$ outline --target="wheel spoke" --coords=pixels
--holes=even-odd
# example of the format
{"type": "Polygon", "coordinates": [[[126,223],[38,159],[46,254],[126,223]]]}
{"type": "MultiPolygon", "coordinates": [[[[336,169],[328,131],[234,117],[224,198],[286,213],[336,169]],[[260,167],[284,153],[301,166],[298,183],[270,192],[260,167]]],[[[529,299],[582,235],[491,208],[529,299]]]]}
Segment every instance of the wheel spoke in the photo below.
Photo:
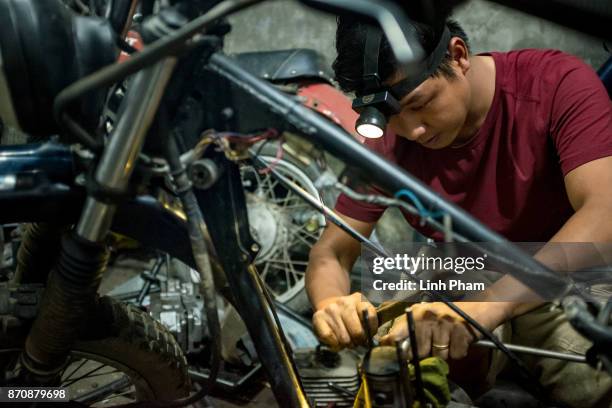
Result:
{"type": "Polygon", "coordinates": [[[276,200],[276,195],[274,191],[274,186],[272,183],[272,179],[270,176],[266,176],[262,185],[261,186],[266,196],[269,196],[272,200],[276,200]]]}
{"type": "MultiPolygon", "coordinates": [[[[285,278],[286,282],[286,286],[287,290],[292,287],[290,273],[291,267],[287,268],[283,268],[285,278]]],[[[291,265],[290,263],[289,266],[291,265]]]]}
{"type": "Polygon", "coordinates": [[[292,192],[289,191],[284,197],[274,198],[276,199],[272,199],[269,201],[283,208],[285,208],[288,204],[286,203],[290,203],[293,198],[295,197],[292,192]]]}
{"type": "Polygon", "coordinates": [[[91,374],[86,376],[87,377],[81,377],[80,380],[92,378],[100,376],[108,375],[118,373],[121,371],[114,369],[112,370],[107,372],[91,374]]]}
{"type": "Polygon", "coordinates": [[[304,202],[300,202],[302,203],[298,203],[289,205],[281,206],[281,210],[283,211],[287,211],[294,210],[302,208],[308,208],[311,206],[310,205],[304,202]]]}
{"type": "Polygon", "coordinates": [[[129,389],[121,393],[117,393],[96,402],[105,403],[115,398],[125,396],[133,393],[134,391],[132,388],[131,386],[129,389]]]}
{"type": "Polygon", "coordinates": [[[69,374],[64,380],[65,381],[69,381],[73,375],[77,372],[86,364],[88,360],[84,359],[83,359],[80,365],[69,374]]]}
{"type": "Polygon", "coordinates": [[[75,400],[75,401],[88,406],[92,406],[103,401],[110,396],[126,388],[131,391],[131,383],[129,377],[124,375],[120,378],[91,391],[79,395],[75,400]]]}
{"type": "Polygon", "coordinates": [[[295,238],[303,243],[309,247],[312,247],[318,238],[308,235],[305,236],[298,232],[292,235],[292,238],[294,238],[290,243],[291,246],[297,242],[295,238]],[[308,239],[312,239],[314,241],[309,241],[308,239]]]}
{"type": "Polygon", "coordinates": [[[261,273],[261,278],[264,283],[266,283],[266,277],[269,271],[270,265],[269,263],[266,263],[262,272],[261,273]]]}
{"type": "Polygon", "coordinates": [[[297,282],[299,279],[295,271],[294,265],[291,261],[291,259],[288,252],[287,247],[285,247],[284,250],[285,257],[289,260],[288,264],[289,268],[288,268],[290,272],[293,277],[295,283],[291,283],[290,280],[289,275],[286,274],[287,278],[287,284],[288,288],[293,287],[297,282]]]}
{"type": "Polygon", "coordinates": [[[106,366],[106,364],[102,363],[97,367],[91,370],[82,376],[77,378],[73,380],[68,383],[64,383],[63,382],[62,387],[68,387],[78,381],[82,380],[82,379],[87,377],[97,371],[106,366]]]}
{"type": "Polygon", "coordinates": [[[316,235],[308,230],[306,224],[299,225],[295,224],[291,224],[290,231],[291,232],[300,232],[310,236],[312,238],[316,240],[319,238],[318,235],[316,235]]]}

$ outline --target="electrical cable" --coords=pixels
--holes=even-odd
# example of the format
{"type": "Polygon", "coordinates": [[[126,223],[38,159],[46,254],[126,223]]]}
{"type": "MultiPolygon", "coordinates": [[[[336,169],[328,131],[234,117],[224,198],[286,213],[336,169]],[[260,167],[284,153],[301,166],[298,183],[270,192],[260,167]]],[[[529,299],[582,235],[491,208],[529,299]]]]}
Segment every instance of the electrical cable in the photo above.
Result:
{"type": "MultiPolygon", "coordinates": [[[[387,207],[399,207],[405,210],[409,213],[416,216],[421,216],[419,210],[402,200],[387,197],[379,195],[369,195],[358,193],[343,184],[339,182],[333,184],[328,186],[324,186],[321,188],[328,188],[333,187],[338,189],[350,198],[355,200],[373,204],[381,205],[387,207]]],[[[444,225],[430,217],[422,218],[429,226],[439,231],[444,231],[444,225]]],[[[452,238],[459,242],[466,243],[470,242],[466,237],[454,231],[451,231],[452,238]]]]}
{"type": "Polygon", "coordinates": [[[410,199],[414,204],[418,211],[421,218],[439,218],[444,216],[446,212],[440,211],[432,212],[426,209],[415,194],[410,191],[406,189],[403,189],[395,193],[396,198],[406,197],[410,199]]]}

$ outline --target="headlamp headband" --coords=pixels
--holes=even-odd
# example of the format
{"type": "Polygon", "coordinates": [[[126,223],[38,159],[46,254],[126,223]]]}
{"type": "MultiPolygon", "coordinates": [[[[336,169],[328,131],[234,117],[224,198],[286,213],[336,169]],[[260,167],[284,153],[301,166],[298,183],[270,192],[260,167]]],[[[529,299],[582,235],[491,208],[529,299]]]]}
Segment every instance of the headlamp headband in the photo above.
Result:
{"type": "Polygon", "coordinates": [[[415,89],[437,71],[448,51],[448,47],[451,37],[450,31],[445,24],[443,32],[437,45],[433,51],[421,64],[420,74],[414,76],[410,76],[404,79],[395,85],[391,86],[389,90],[393,96],[400,100],[415,89]]]}
{"type": "Polygon", "coordinates": [[[364,60],[363,83],[363,87],[364,93],[368,93],[368,90],[379,90],[382,86],[382,82],[379,73],[379,61],[380,47],[383,34],[381,30],[376,27],[367,25],[366,40],[364,50],[364,60]]]}
{"type": "Polygon", "coordinates": [[[362,84],[362,90],[358,93],[361,95],[366,95],[379,92],[389,91],[396,99],[400,100],[415,89],[429,77],[436,72],[445,57],[451,37],[450,29],[445,25],[439,41],[437,45],[430,55],[418,64],[419,68],[416,75],[410,75],[398,83],[390,87],[383,86],[381,77],[380,77],[378,64],[383,33],[378,27],[367,25],[366,40],[364,50],[364,66],[362,84]]]}

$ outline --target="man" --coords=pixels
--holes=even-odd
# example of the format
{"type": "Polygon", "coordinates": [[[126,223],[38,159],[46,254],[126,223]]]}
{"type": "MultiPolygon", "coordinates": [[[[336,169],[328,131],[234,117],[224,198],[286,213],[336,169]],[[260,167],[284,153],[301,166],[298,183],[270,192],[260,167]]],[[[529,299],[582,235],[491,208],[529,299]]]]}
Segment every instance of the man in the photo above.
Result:
{"type": "MultiPolygon", "coordinates": [[[[470,55],[466,34],[456,22],[444,21],[451,33],[446,55],[435,73],[401,98],[401,111],[391,116],[385,137],[366,141],[369,147],[416,176],[445,198],[455,203],[511,241],[556,242],[612,242],[612,223],[608,222],[612,208],[612,106],[605,90],[593,70],[575,57],[553,50],[531,50],[470,55]]],[[[360,244],[330,223],[312,250],[306,275],[307,290],[314,309],[313,324],[320,340],[334,347],[351,347],[365,342],[361,318],[364,308],[369,311],[371,331],[378,327],[374,306],[359,293],[350,294],[349,272],[360,253],[360,244]]],[[[547,304],[519,301],[533,298],[531,291],[512,278],[506,277],[496,287],[516,295],[516,301],[494,302],[457,302],[458,306],[491,331],[509,321],[513,331],[512,342],[584,354],[589,343],[575,332],[560,311],[552,311],[547,304]]],[[[465,357],[476,336],[464,320],[441,302],[413,305],[420,354],[456,360],[465,357]]],[[[532,359],[527,363],[540,373],[540,380],[554,399],[573,406],[609,406],[612,399],[612,384],[608,376],[596,382],[594,371],[585,365],[567,364],[554,360],[532,359]]],[[[338,20],[337,43],[338,56],[334,64],[336,78],[345,92],[363,92],[363,65],[367,26],[354,18],[342,17],[338,20]]],[[[385,208],[354,201],[341,194],[335,208],[350,225],[364,235],[369,236],[385,208]]],[[[383,39],[378,64],[379,73],[388,88],[406,78],[393,57],[387,41],[383,39]]],[[[431,53],[440,37],[441,27],[415,23],[426,53],[431,53]]],[[[407,335],[405,321],[400,320],[381,341],[388,344],[407,335]]],[[[419,231],[439,239],[440,235],[422,228],[414,218],[406,215],[407,220],[419,231]]],[[[552,268],[556,258],[541,253],[537,258],[552,268]]],[[[500,299],[489,289],[483,296],[483,301],[500,299]]]]}

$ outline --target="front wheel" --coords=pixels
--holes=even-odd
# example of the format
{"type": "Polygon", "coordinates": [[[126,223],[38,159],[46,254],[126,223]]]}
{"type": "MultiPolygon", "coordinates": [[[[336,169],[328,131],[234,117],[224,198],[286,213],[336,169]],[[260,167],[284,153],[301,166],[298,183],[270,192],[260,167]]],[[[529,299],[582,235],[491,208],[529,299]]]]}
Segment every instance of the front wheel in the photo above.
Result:
{"type": "MultiPolygon", "coordinates": [[[[119,404],[135,400],[142,401],[169,401],[185,397],[189,394],[190,382],[187,371],[187,362],[180,348],[171,333],[147,314],[133,306],[121,303],[107,297],[99,298],[96,314],[89,318],[71,352],[69,362],[61,374],[61,386],[67,389],[70,399],[83,402],[89,405],[101,403],[105,406],[119,404]]],[[[13,365],[23,349],[28,330],[25,325],[5,329],[0,338],[0,362],[5,370],[13,365]]]]}

